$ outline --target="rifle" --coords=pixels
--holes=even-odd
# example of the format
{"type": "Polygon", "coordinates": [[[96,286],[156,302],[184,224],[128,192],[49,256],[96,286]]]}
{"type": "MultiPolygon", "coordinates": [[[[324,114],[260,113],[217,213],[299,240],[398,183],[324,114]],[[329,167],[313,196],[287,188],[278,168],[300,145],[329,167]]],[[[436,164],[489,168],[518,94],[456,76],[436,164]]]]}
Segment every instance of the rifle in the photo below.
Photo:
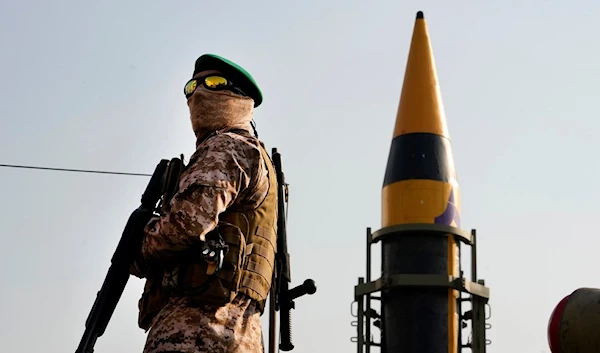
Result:
{"type": "Polygon", "coordinates": [[[280,311],[281,324],[280,325],[280,341],[279,348],[283,351],[290,351],[295,348],[292,342],[291,315],[291,309],[295,308],[294,300],[307,294],[311,295],[316,292],[316,284],[314,280],[310,279],[305,280],[304,283],[289,290],[289,285],[291,281],[290,256],[287,249],[286,208],[289,194],[288,185],[285,181],[285,177],[282,170],[281,155],[276,148],[272,148],[272,158],[277,178],[278,190],[277,251],[275,257],[275,267],[270,295],[269,348],[269,353],[275,353],[276,311],[280,311]]]}
{"type": "Polygon", "coordinates": [[[176,189],[178,174],[181,170],[183,155],[180,160],[174,157],[171,161],[163,159],[159,162],[141,198],[141,205],[133,211],[128,220],[116,249],[111,259],[111,264],[102,286],[96,297],[95,301],[85,323],[86,328],[75,353],[92,353],[97,339],[103,335],[125,288],[130,275],[129,269],[134,260],[140,253],[144,237],[144,229],[148,222],[160,210],[167,206],[169,201],[176,189]]]}

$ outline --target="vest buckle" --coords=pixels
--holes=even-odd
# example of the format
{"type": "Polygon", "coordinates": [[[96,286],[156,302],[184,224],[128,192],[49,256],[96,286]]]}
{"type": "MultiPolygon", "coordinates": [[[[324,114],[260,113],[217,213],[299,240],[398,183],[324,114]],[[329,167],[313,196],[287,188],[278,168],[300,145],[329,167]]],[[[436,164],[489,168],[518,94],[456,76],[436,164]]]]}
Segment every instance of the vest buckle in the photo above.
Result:
{"type": "Polygon", "coordinates": [[[201,254],[201,258],[208,263],[206,274],[209,275],[215,275],[222,269],[224,257],[228,250],[228,246],[223,239],[219,233],[217,239],[207,239],[204,243],[202,247],[201,254]]]}

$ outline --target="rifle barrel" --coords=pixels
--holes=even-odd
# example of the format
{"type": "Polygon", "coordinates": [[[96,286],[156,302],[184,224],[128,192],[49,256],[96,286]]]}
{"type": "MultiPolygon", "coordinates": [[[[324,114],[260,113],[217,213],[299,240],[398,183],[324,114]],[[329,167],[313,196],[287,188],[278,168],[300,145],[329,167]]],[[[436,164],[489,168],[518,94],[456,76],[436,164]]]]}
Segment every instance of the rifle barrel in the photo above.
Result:
{"type": "Polygon", "coordinates": [[[96,298],[85,323],[85,330],[75,353],[92,353],[97,339],[103,335],[115,310],[129,279],[129,267],[141,249],[144,235],[143,230],[153,215],[157,203],[161,196],[169,160],[162,160],[157,166],[141,198],[141,204],[130,216],[111,259],[111,263],[101,288],[96,294],[96,298]]]}
{"type": "Polygon", "coordinates": [[[316,284],[312,279],[308,279],[302,284],[289,290],[289,285],[291,282],[291,274],[290,257],[287,246],[286,209],[285,201],[287,186],[285,180],[285,176],[282,170],[281,155],[276,148],[272,148],[272,158],[276,174],[278,185],[278,193],[277,248],[274,275],[275,279],[272,286],[270,305],[274,306],[271,310],[271,315],[269,328],[270,338],[269,352],[274,353],[275,349],[275,311],[280,310],[280,341],[279,348],[283,351],[290,351],[294,349],[292,341],[292,332],[291,311],[295,306],[294,299],[307,294],[314,294],[316,291],[316,284]]]}

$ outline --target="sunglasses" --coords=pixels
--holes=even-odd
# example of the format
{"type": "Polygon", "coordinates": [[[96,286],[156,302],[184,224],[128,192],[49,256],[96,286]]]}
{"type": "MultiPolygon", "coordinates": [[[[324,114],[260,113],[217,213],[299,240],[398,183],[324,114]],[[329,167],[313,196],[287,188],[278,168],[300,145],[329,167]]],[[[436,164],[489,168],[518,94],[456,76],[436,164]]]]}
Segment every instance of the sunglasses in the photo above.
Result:
{"type": "Polygon", "coordinates": [[[245,95],[245,93],[238,87],[234,85],[231,81],[226,78],[222,76],[216,75],[210,75],[199,78],[193,78],[186,83],[184,87],[184,93],[187,99],[191,97],[197,88],[198,84],[202,84],[206,88],[213,91],[228,90],[241,95],[245,95]]]}

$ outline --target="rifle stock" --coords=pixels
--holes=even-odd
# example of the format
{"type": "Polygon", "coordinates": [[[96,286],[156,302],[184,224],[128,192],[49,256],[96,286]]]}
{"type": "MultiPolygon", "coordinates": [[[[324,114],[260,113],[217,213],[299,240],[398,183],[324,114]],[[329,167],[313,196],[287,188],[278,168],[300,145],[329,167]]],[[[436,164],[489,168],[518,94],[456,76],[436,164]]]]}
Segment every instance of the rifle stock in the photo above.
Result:
{"type": "Polygon", "coordinates": [[[278,192],[277,251],[275,257],[275,266],[273,286],[271,291],[269,336],[269,353],[275,353],[275,328],[276,322],[275,311],[280,311],[280,337],[279,348],[283,351],[290,351],[294,349],[292,338],[292,333],[291,310],[295,308],[294,298],[295,299],[307,294],[313,295],[316,291],[316,283],[311,279],[307,279],[303,284],[291,289],[289,287],[291,280],[291,273],[290,256],[288,252],[287,241],[286,206],[288,195],[288,189],[282,169],[281,155],[276,148],[272,148],[272,159],[277,176],[278,192]]]}
{"type": "Polygon", "coordinates": [[[169,165],[169,161],[163,159],[158,164],[141,198],[141,205],[130,215],[117,247],[111,259],[111,264],[102,286],[96,297],[95,301],[85,323],[85,330],[75,353],[92,353],[97,339],[103,335],[125,288],[129,278],[129,267],[140,252],[144,236],[143,231],[145,226],[154,215],[157,205],[162,196],[169,165]]]}

